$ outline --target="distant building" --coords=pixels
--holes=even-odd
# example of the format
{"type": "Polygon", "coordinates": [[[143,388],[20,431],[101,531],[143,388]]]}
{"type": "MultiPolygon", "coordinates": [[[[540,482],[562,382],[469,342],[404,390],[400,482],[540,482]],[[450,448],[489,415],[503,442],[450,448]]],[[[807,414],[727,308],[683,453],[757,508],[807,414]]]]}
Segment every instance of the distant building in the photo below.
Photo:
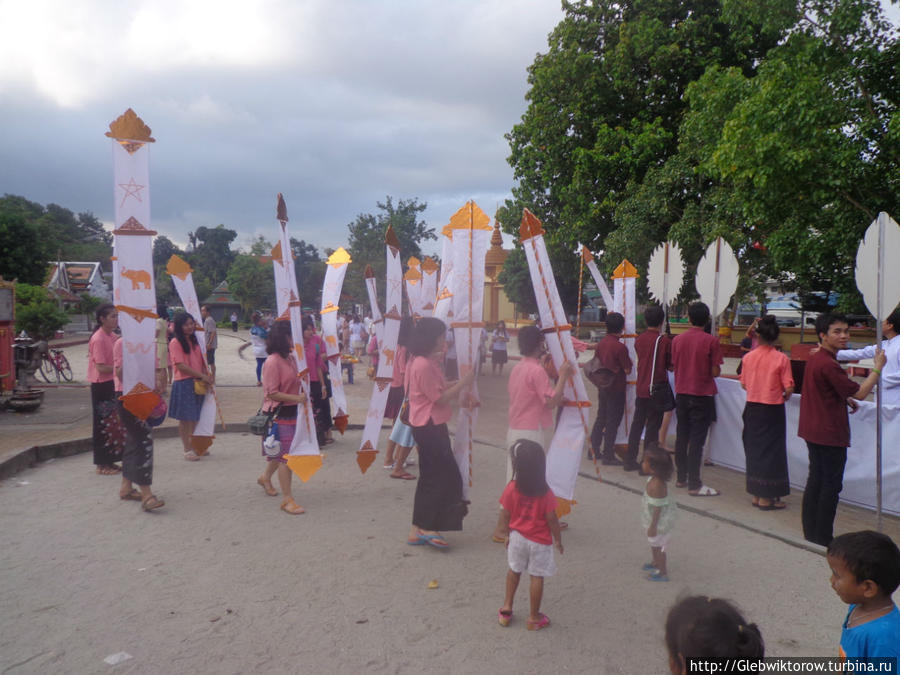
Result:
{"type": "Polygon", "coordinates": [[[103,275],[100,263],[96,262],[72,262],[48,263],[48,279],[44,286],[66,305],[78,304],[80,297],[84,292],[107,301],[112,301],[112,292],[103,275]]]}
{"type": "Polygon", "coordinates": [[[506,323],[514,322],[517,317],[515,305],[509,300],[501,284],[496,280],[510,251],[502,248],[502,237],[499,225],[495,220],[494,229],[491,240],[491,248],[487,251],[485,259],[485,275],[483,313],[483,320],[489,324],[494,324],[501,319],[506,323]]]}
{"type": "Polygon", "coordinates": [[[239,317],[242,316],[241,304],[237,301],[229,290],[227,281],[222,281],[211,293],[206,299],[201,302],[201,306],[208,305],[211,314],[217,323],[229,318],[233,311],[237,313],[239,317]]]}

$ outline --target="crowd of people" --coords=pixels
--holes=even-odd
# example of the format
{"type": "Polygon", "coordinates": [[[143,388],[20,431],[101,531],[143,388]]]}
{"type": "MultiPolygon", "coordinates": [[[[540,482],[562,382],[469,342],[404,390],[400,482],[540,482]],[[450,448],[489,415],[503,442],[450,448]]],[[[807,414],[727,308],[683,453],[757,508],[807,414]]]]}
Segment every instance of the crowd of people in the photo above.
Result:
{"type": "MultiPolygon", "coordinates": [[[[635,339],[636,364],[623,344],[624,316],[607,313],[607,335],[596,344],[586,370],[598,391],[598,413],[590,438],[589,455],[606,465],[647,476],[640,515],[652,558],[642,566],[649,581],[668,581],[667,549],[678,512],[668,482],[696,497],[714,497],[721,493],[702,481],[703,450],[715,412],[716,381],[723,362],[719,341],[709,333],[709,309],[699,301],[688,306],[689,329],[673,338],[663,331],[665,315],[659,306],[649,305],[643,314],[648,329],[635,339]],[[615,441],[625,408],[626,379],[635,369],[636,399],[623,461],[617,458],[615,441]],[[665,418],[673,412],[677,418],[674,459],[664,446],[665,418]]],[[[875,367],[861,384],[846,376],[837,359],[859,357],[861,353],[846,350],[849,324],[840,314],[828,314],[817,319],[819,346],[807,362],[798,433],[809,446],[810,472],[802,507],[804,537],[827,548],[834,590],[849,606],[840,646],[844,656],[895,654],[900,647],[900,616],[890,597],[900,581],[900,552],[890,539],[867,531],[833,538],[832,528],[849,440],[848,407],[869,395],[888,361],[884,348],[872,348],[875,367]]],[[[479,405],[469,394],[476,370],[448,367],[448,328],[439,318],[403,318],[385,417],[393,423],[384,467],[392,478],[417,481],[407,545],[448,549],[451,544],[442,533],[461,530],[468,508],[447,425],[457,405],[479,405]],[[407,471],[415,447],[420,467],[417,478],[407,471]]],[[[171,386],[167,410],[157,410],[144,422],[122,406],[122,344],[116,336],[117,312],[111,304],[97,309],[97,326],[89,344],[89,374],[94,415],[94,462],[100,475],[122,474],[120,499],[139,501],[148,512],[165,505],[152,491],[153,444],[150,429],[167,414],[178,421],[186,461],[197,461],[201,455],[190,443],[207,387],[215,383],[216,326],[206,307],[201,310],[206,359],[197,339],[195,318],[183,312],[157,322],[157,392],[163,399],[171,386]]],[[[563,554],[562,533],[567,524],[557,518],[557,499],[547,483],[545,457],[555,426],[554,411],[562,404],[566,382],[576,373],[572,363],[548,369],[544,336],[539,327],[527,326],[518,330],[519,359],[508,377],[507,479],[492,540],[506,545],[509,569],[498,621],[502,627],[512,623],[514,597],[524,571],[530,575],[527,629],[540,630],[551,624],[541,609],[544,579],[555,573],[554,549],[563,554]]],[[[292,358],[294,343],[289,324],[253,314],[248,348],[252,348],[265,412],[273,413],[275,443],[260,442],[265,468],[256,481],[268,496],[279,495],[271,479],[277,474],[283,512],[294,515],[305,512],[293,496],[287,459],[301,406],[312,404],[319,446],[329,444],[332,425],[325,348],[312,317],[303,318],[303,346],[309,374],[309,400],[304,392],[292,358]]],[[[746,485],[753,506],[763,510],[782,509],[790,487],[787,474],[785,404],[795,390],[789,362],[778,348],[779,327],[768,315],[753,324],[751,344],[741,363],[740,383],[747,392],[743,436],[747,465],[746,485]]],[[[671,609],[665,630],[672,672],[685,672],[686,659],[728,656],[759,658],[765,653],[761,634],[726,600],[687,597],[671,609]]],[[[374,336],[373,326],[353,315],[339,321],[340,340],[361,360],[374,336]]],[[[508,357],[509,334],[502,322],[482,342],[489,341],[493,374],[501,374],[508,357]]],[[[897,311],[885,323],[886,348],[895,353],[897,311]]]]}

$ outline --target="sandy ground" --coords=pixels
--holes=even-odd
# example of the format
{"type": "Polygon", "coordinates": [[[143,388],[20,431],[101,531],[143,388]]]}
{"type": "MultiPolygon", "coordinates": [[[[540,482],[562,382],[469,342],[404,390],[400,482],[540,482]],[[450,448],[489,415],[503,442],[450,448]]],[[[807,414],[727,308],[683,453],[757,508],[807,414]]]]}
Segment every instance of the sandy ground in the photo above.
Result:
{"type": "MultiPolygon", "coordinates": [[[[505,379],[486,376],[479,379],[485,399],[474,456],[473,504],[462,533],[449,533],[450,551],[405,545],[416,483],[389,479],[378,461],[362,476],[354,460],[361,432],[353,429],[328,448],[324,468],[305,485],[295,479],[295,495],[308,513],[290,517],[254,483],[263,466],[256,437],[238,433],[221,434],[203,462],[185,463],[177,439],[157,440],[154,489],[168,504],[157,513],[143,514],[138,503],[118,500],[119,478],[95,475],[89,454],[51,461],[0,483],[0,673],[473,673],[500,672],[647,673],[667,669],[662,629],[665,612],[681,593],[702,593],[733,598],[762,630],[770,655],[835,656],[845,607],[831,589],[823,556],[723,520],[681,511],[670,551],[670,583],[646,582],[640,568],[650,555],[639,522],[639,482],[601,483],[591,479],[592,467],[585,460],[558,574],[546,583],[543,609],[554,622],[544,632],[526,632],[527,587],[520,588],[512,626],[500,628],[495,617],[502,600],[506,563],[504,548],[489,541],[504,480],[505,379]],[[121,651],[133,657],[118,666],[107,665],[103,659],[121,651]]],[[[253,363],[239,360],[220,335],[219,380],[223,407],[249,415],[255,398],[253,363]]],[[[349,386],[352,420],[360,421],[371,384],[349,386]]]]}

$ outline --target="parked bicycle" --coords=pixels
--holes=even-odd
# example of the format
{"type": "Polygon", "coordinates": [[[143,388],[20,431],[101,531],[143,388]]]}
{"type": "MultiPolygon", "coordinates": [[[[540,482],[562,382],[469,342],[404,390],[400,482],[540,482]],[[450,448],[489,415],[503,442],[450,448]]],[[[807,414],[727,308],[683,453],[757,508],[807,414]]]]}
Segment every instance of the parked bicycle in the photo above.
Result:
{"type": "Polygon", "coordinates": [[[54,381],[58,383],[61,379],[67,382],[73,381],[73,373],[70,365],[66,357],[61,349],[50,348],[44,357],[38,371],[45,382],[50,383],[54,381]]]}

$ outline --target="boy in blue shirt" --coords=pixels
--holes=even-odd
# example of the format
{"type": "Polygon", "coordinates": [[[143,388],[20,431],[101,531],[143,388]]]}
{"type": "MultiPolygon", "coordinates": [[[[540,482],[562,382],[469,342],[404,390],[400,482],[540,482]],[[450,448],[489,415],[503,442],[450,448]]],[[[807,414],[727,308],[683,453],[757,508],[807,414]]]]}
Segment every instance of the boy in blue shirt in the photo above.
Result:
{"type": "Polygon", "coordinates": [[[832,571],[831,585],[841,600],[850,605],[842,629],[840,644],[840,658],[854,662],[863,662],[875,658],[900,658],[900,613],[890,597],[900,583],[900,550],[888,536],[869,530],[844,534],[834,538],[827,547],[827,561],[832,571]]]}

